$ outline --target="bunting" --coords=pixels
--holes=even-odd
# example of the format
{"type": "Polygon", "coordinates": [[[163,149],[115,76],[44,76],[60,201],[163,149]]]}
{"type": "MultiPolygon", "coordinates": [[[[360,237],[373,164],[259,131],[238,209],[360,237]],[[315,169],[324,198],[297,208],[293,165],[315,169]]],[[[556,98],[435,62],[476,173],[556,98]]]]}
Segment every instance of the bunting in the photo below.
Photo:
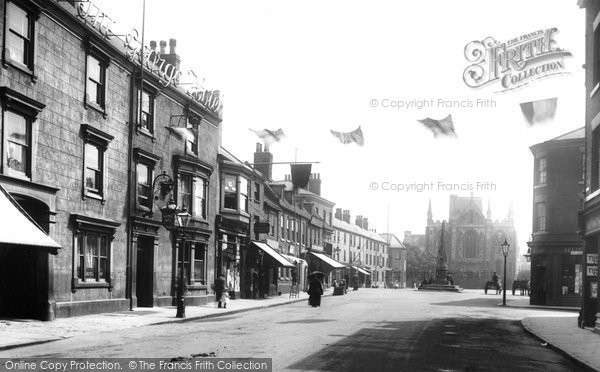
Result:
{"type": "Polygon", "coordinates": [[[452,117],[453,116],[449,115],[445,118],[438,120],[427,117],[426,119],[417,120],[433,132],[435,138],[440,136],[453,137],[457,137],[454,127],[452,117]]]}
{"type": "Polygon", "coordinates": [[[360,146],[364,146],[364,137],[360,125],[357,129],[351,132],[338,132],[331,129],[331,133],[343,144],[355,143],[360,146]]]}
{"type": "Polygon", "coordinates": [[[543,121],[548,120],[552,120],[555,115],[557,104],[557,97],[552,98],[540,100],[529,102],[520,103],[521,110],[525,118],[530,125],[531,126],[543,121]]]}
{"type": "Polygon", "coordinates": [[[249,129],[253,132],[260,138],[263,140],[264,144],[268,147],[276,142],[280,142],[285,135],[285,134],[281,128],[275,130],[270,130],[266,129],[260,130],[249,129]]]}

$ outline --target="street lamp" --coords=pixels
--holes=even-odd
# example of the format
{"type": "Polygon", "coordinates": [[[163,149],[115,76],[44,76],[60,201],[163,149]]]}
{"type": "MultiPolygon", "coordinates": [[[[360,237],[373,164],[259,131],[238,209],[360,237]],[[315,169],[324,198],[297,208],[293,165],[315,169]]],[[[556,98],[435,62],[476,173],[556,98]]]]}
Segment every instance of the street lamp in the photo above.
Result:
{"type": "Polygon", "coordinates": [[[502,245],[501,243],[502,253],[504,257],[504,266],[503,285],[503,301],[502,306],[506,306],[506,261],[510,246],[505,237],[504,243],[503,241],[502,245]]]}
{"type": "Polygon", "coordinates": [[[191,215],[187,211],[184,207],[180,213],[177,213],[177,221],[178,227],[177,231],[181,238],[181,265],[178,288],[177,293],[177,311],[176,318],[185,318],[185,304],[184,293],[185,281],[184,277],[185,269],[185,255],[186,251],[185,240],[186,236],[185,231],[188,226],[191,219],[191,215]]]}

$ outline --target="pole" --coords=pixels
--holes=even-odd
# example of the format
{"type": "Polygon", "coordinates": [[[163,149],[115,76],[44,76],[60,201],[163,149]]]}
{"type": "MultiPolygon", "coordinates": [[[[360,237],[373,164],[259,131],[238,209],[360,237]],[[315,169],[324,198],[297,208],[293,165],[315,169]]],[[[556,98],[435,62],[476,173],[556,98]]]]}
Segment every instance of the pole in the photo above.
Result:
{"type": "Polygon", "coordinates": [[[176,318],[186,318],[185,309],[184,288],[185,282],[184,278],[185,262],[185,232],[182,232],[181,235],[182,242],[181,261],[181,266],[177,296],[177,311],[176,318]]]}
{"type": "Polygon", "coordinates": [[[502,306],[506,306],[506,262],[507,256],[505,253],[504,258],[504,266],[503,285],[503,302],[502,306]]]}

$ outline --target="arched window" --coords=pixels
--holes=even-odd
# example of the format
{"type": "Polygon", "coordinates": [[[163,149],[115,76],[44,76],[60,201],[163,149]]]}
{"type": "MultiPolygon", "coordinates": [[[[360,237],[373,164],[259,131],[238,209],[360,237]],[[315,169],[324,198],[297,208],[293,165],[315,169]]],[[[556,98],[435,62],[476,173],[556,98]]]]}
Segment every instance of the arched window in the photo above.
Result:
{"type": "Polygon", "coordinates": [[[464,250],[465,258],[477,258],[477,246],[478,236],[476,232],[477,231],[471,230],[465,234],[464,245],[464,250]]]}

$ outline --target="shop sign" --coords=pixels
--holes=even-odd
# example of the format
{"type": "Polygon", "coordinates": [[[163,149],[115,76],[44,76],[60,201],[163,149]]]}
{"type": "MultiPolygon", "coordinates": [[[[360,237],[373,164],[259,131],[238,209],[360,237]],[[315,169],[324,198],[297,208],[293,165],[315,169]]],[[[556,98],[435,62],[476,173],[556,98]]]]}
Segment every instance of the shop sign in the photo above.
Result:
{"type": "Polygon", "coordinates": [[[590,282],[590,298],[598,298],[598,283],[596,282],[590,282]]]}
{"type": "Polygon", "coordinates": [[[270,224],[267,222],[256,222],[254,225],[254,232],[257,233],[269,233],[270,229],[270,224]]]}
{"type": "MultiPolygon", "coordinates": [[[[126,33],[124,40],[119,37],[123,42],[123,44],[126,49],[125,53],[131,62],[136,62],[140,60],[140,54],[143,53],[142,60],[142,66],[149,70],[153,74],[160,78],[160,83],[166,87],[172,84],[176,85],[183,73],[173,65],[168,63],[161,56],[159,52],[142,45],[139,32],[135,29],[130,30],[132,31],[126,33]]],[[[76,8],[78,17],[82,19],[85,23],[89,23],[99,34],[107,40],[111,40],[118,35],[114,33],[113,28],[116,22],[111,18],[90,0],[77,2],[76,8]]],[[[219,113],[222,103],[219,91],[210,91],[203,88],[197,81],[196,75],[191,69],[185,75],[196,80],[196,82],[190,84],[190,88],[186,89],[186,93],[194,100],[215,113],[219,113]]]]}
{"type": "Polygon", "coordinates": [[[596,265],[598,264],[598,254],[587,254],[586,261],[587,264],[596,265]]]}
{"type": "Polygon", "coordinates": [[[591,266],[587,266],[586,269],[588,278],[589,277],[597,277],[598,275],[598,267],[597,265],[593,265],[591,266]]]}

